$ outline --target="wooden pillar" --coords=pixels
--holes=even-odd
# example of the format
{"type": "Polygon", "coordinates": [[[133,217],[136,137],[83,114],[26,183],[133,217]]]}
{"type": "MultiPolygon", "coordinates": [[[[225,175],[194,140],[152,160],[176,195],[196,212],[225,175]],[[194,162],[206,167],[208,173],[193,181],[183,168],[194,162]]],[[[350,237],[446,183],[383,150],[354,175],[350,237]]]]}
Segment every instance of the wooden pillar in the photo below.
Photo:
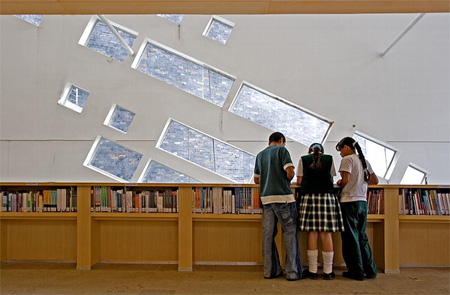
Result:
{"type": "Polygon", "coordinates": [[[92,229],[91,222],[91,218],[90,214],[91,210],[90,194],[91,188],[90,186],[78,186],[77,197],[77,269],[82,270],[87,270],[91,269],[92,261],[92,234],[91,236],[92,229]]]}
{"type": "Polygon", "coordinates": [[[399,217],[398,194],[398,187],[384,187],[385,201],[385,209],[384,232],[384,260],[385,264],[384,268],[386,273],[400,273],[399,260],[399,246],[400,242],[399,237],[399,217]]]}
{"type": "Polygon", "coordinates": [[[192,208],[192,189],[189,185],[185,187],[180,187],[179,190],[178,203],[179,207],[178,220],[178,271],[193,271],[193,233],[192,208]]]}

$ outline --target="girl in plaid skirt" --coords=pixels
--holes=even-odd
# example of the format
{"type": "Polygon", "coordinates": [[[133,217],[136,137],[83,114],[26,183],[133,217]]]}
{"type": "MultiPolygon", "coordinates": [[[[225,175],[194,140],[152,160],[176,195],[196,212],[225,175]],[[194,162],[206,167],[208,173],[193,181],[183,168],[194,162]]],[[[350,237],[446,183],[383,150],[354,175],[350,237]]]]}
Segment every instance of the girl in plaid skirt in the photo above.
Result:
{"type": "Polygon", "coordinates": [[[324,279],[331,280],[336,276],[332,269],[334,252],[333,247],[332,232],[343,231],[344,229],[341,210],[338,200],[334,192],[333,178],[336,174],[332,156],[325,154],[322,144],[314,143],[310,147],[307,155],[301,157],[298,165],[297,184],[300,185],[299,216],[300,221],[299,225],[300,231],[307,231],[307,252],[309,269],[304,271],[304,276],[314,279],[318,279],[318,237],[320,237],[322,244],[323,269],[324,279]]]}

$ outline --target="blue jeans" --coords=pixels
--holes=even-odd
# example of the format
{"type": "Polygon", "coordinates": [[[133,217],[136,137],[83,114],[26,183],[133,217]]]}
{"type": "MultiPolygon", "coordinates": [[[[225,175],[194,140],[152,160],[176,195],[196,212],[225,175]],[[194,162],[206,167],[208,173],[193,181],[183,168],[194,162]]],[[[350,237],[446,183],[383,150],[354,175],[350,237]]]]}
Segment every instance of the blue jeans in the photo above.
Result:
{"type": "Polygon", "coordinates": [[[301,260],[299,251],[298,240],[298,215],[295,202],[290,203],[275,203],[263,205],[263,216],[262,220],[263,224],[263,241],[264,277],[267,278],[271,278],[276,277],[282,274],[282,269],[280,263],[279,256],[275,240],[278,231],[277,226],[278,220],[281,223],[283,232],[283,239],[286,251],[285,267],[286,269],[286,278],[290,280],[301,278],[302,274],[301,260]]]}

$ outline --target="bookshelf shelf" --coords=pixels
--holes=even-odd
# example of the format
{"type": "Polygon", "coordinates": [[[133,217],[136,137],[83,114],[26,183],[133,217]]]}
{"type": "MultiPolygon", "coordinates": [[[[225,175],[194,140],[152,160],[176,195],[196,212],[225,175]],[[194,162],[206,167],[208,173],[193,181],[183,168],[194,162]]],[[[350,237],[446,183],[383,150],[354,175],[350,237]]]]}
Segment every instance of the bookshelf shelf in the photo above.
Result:
{"type": "Polygon", "coordinates": [[[47,220],[76,220],[77,218],[77,213],[52,212],[1,212],[0,215],[0,219],[5,220],[14,220],[12,219],[21,220],[28,220],[32,219],[47,220]]]}
{"type": "Polygon", "coordinates": [[[450,225],[450,216],[448,215],[399,215],[399,222],[403,222],[405,223],[409,222],[412,223],[416,222],[421,223],[449,223],[450,225]]]}
{"type": "Polygon", "coordinates": [[[91,213],[92,219],[97,220],[163,220],[174,221],[178,220],[178,213],[91,213]]]}
{"type": "Polygon", "coordinates": [[[368,214],[367,221],[373,223],[379,223],[384,222],[385,218],[385,216],[380,214],[381,215],[377,214],[368,214]]]}
{"type": "Polygon", "coordinates": [[[194,213],[196,214],[192,214],[192,220],[201,222],[202,221],[221,221],[225,222],[240,221],[250,221],[261,222],[262,218],[262,214],[219,214],[203,213],[205,214],[199,213],[194,213]]]}

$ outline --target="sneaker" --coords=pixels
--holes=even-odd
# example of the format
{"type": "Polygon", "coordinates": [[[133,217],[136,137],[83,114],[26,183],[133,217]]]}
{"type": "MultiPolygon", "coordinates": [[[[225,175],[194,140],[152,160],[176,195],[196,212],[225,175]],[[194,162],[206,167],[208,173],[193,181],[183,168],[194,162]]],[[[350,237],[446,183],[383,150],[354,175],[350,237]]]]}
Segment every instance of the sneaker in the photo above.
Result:
{"type": "Polygon", "coordinates": [[[307,278],[314,280],[317,280],[318,279],[318,275],[317,273],[313,273],[311,272],[307,269],[303,271],[302,276],[302,277],[307,278]]]}
{"type": "Polygon", "coordinates": [[[328,274],[326,273],[323,274],[324,280],[333,280],[335,276],[335,274],[336,273],[332,272],[328,274]]]}
{"type": "Polygon", "coordinates": [[[348,272],[343,272],[343,274],[342,274],[344,277],[360,281],[363,281],[364,280],[364,276],[362,275],[358,275],[348,272]]]}
{"type": "Polygon", "coordinates": [[[283,274],[285,273],[281,272],[280,273],[274,276],[272,276],[268,277],[264,276],[265,279],[272,279],[277,278],[283,276],[283,274]]]}
{"type": "Polygon", "coordinates": [[[365,274],[365,278],[369,279],[373,279],[377,277],[377,274],[371,274],[369,275],[365,274]]]}

